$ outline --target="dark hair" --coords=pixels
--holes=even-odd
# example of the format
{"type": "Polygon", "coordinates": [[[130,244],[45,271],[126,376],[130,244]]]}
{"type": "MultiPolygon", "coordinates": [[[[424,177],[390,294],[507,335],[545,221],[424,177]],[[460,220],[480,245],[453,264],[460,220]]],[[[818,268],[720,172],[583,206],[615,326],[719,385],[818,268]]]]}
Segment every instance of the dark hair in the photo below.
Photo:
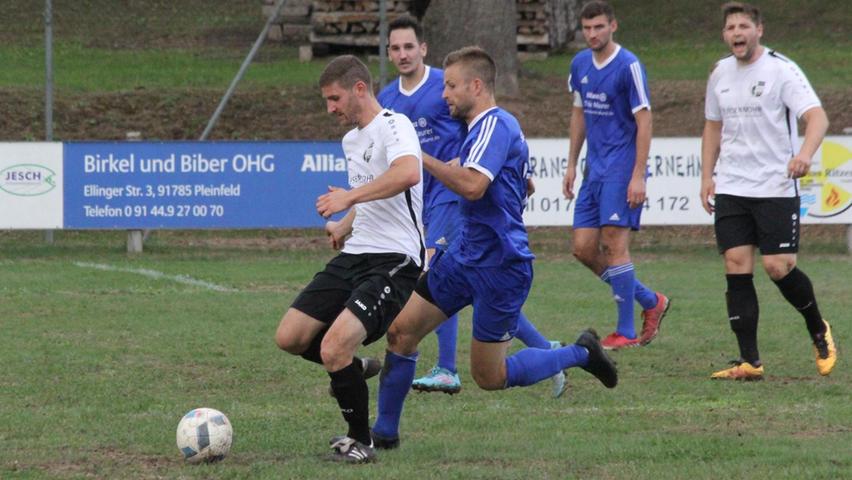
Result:
{"type": "Polygon", "coordinates": [[[581,19],[591,19],[601,15],[605,15],[610,23],[613,21],[615,17],[614,11],[611,5],[604,1],[600,0],[594,0],[584,4],[579,15],[581,19]]]}
{"type": "Polygon", "coordinates": [[[484,50],[477,46],[468,46],[452,52],[447,55],[443,62],[444,69],[457,63],[461,63],[465,67],[477,78],[483,81],[489,91],[494,92],[496,79],[496,64],[492,57],[484,50]]]}
{"type": "Polygon", "coordinates": [[[352,55],[343,55],[335,58],[326,66],[319,79],[319,87],[326,87],[336,82],[343,88],[348,89],[352,88],[358,81],[362,81],[368,86],[368,90],[372,93],[372,81],[370,72],[366,65],[356,57],[352,55]]]}
{"type": "Polygon", "coordinates": [[[730,15],[739,14],[743,14],[749,16],[755,25],[762,25],[762,17],[760,11],[756,6],[745,3],[737,2],[729,2],[722,5],[723,27],[730,15]]]}
{"type": "Polygon", "coordinates": [[[408,15],[404,15],[399,17],[398,17],[389,23],[388,28],[388,39],[394,30],[411,29],[414,31],[416,39],[419,43],[423,43],[423,31],[418,21],[414,18],[408,15]]]}

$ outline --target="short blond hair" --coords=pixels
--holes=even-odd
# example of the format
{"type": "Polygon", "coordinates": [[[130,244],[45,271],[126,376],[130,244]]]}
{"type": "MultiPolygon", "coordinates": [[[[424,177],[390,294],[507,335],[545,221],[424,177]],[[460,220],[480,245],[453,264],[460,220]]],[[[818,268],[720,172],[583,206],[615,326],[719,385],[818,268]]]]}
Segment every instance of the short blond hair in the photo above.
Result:
{"type": "Polygon", "coordinates": [[[479,79],[484,83],[489,91],[494,92],[497,72],[496,64],[492,57],[483,49],[477,46],[468,46],[449,53],[445,58],[443,64],[444,69],[455,64],[462,64],[470,74],[479,79]]]}

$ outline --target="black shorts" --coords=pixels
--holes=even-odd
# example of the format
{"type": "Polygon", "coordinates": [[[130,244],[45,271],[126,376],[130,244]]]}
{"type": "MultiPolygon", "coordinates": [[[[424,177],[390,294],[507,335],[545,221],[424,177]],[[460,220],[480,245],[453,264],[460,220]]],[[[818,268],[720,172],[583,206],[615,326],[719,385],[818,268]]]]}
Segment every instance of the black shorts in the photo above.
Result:
{"type": "Polygon", "coordinates": [[[313,279],[296,298],[291,307],[304,313],[330,326],[346,307],[357,316],[367,331],[366,345],[383,337],[391,323],[407,301],[416,284],[421,271],[413,259],[405,255],[395,253],[369,254],[352,254],[342,253],[329,261],[324,270],[317,273],[313,279]]]}
{"type": "Polygon", "coordinates": [[[769,198],[743,197],[724,194],[718,194],[715,198],[715,231],[717,243],[720,253],[724,253],[728,249],[744,245],[756,245],[763,255],[798,253],[800,233],[800,197],[775,197],[769,198]]]}

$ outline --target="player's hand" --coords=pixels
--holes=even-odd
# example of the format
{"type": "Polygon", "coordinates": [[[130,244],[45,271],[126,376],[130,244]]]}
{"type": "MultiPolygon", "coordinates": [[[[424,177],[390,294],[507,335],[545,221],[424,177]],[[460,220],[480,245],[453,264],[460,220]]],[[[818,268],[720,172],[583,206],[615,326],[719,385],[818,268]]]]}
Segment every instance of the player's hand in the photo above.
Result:
{"type": "Polygon", "coordinates": [[[646,183],[644,177],[633,177],[628,185],[627,194],[627,200],[630,208],[635,208],[645,203],[646,195],[646,183]]]}
{"type": "Polygon", "coordinates": [[[527,190],[526,194],[528,198],[529,197],[531,196],[535,193],[536,187],[535,189],[535,184],[532,178],[527,178],[527,190]]]}
{"type": "Polygon", "coordinates": [[[711,178],[709,179],[702,179],[701,183],[700,196],[703,208],[707,213],[712,215],[715,209],[714,204],[710,202],[715,198],[715,181],[711,178]]]}
{"type": "Polygon", "coordinates": [[[325,226],[325,230],[329,240],[330,246],[335,250],[340,250],[344,247],[346,238],[349,233],[342,227],[341,222],[335,221],[328,221],[325,226]]]}
{"type": "Polygon", "coordinates": [[[316,204],[317,212],[325,218],[329,218],[333,214],[349,209],[353,204],[349,198],[349,191],[342,188],[332,186],[328,186],[329,192],[318,197],[316,204]]]}
{"type": "Polygon", "coordinates": [[[790,161],[787,168],[788,174],[788,178],[800,178],[808,174],[811,166],[811,160],[804,157],[800,155],[795,155],[790,161]]]}
{"type": "Polygon", "coordinates": [[[566,171],[566,173],[563,179],[563,194],[565,198],[570,199],[574,199],[574,194],[573,189],[576,178],[576,170],[569,167],[566,171]]]}

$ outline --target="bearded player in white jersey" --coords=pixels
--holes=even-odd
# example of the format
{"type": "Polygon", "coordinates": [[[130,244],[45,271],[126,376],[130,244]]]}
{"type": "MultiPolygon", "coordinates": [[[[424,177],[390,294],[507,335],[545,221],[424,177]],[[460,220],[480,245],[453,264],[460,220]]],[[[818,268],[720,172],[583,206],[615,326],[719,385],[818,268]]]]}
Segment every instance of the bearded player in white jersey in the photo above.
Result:
{"type": "Polygon", "coordinates": [[[297,297],[282,319],[276,333],[276,342],[281,349],[324,366],[331,379],[331,388],[349,428],[345,435],[331,438],[332,460],[350,463],[366,463],[375,458],[369,427],[368,387],[364,378],[379,372],[374,363],[360,361],[354,356],[360,344],[369,344],[383,337],[389,326],[408,299],[418,280],[426,256],[422,234],[422,155],[417,134],[408,118],[382,108],[373,94],[371,76],[366,66],[354,56],[344,55],[331,61],[322,73],[319,83],[329,113],[337,116],[341,123],[355,127],[344,136],[342,144],[347,163],[350,189],[332,187],[316,201],[317,212],[326,218],[338,212],[349,211],[340,221],[328,221],[326,230],[333,248],[341,250],[297,297]]]}
{"type": "Polygon", "coordinates": [[[731,367],[712,373],[713,379],[761,380],[765,372],[757,347],[758,301],[753,282],[756,249],[760,250],[764,269],[788,302],[803,316],[815,349],[816,365],[820,375],[828,375],[835,365],[837,354],[830,327],[820,314],[811,281],[796,265],[800,236],[800,204],[797,179],[809,173],[812,160],[828,128],[828,120],[819,100],[804,74],[794,62],[761,44],[763,26],[760,11],[752,5],[732,1],[722,7],[724,24],[722,37],[732,54],[719,61],[711,73],[706,90],[705,125],[702,141],[702,176],[700,196],[706,212],[715,214],[715,230],[718,247],[724,257],[727,285],[726,299],[730,325],[739,343],[740,357],[731,367]],[[798,146],[797,117],[806,123],[803,144],[798,146]]]}

